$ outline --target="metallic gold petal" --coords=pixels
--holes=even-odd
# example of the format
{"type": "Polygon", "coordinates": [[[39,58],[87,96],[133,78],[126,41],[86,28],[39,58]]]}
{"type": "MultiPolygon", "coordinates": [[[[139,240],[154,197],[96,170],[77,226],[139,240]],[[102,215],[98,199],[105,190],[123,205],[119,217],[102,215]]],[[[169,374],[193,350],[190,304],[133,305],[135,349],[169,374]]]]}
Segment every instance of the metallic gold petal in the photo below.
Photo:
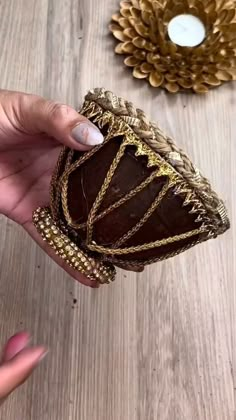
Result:
{"type": "Polygon", "coordinates": [[[225,32],[230,32],[235,34],[236,30],[236,22],[233,22],[227,25],[223,24],[224,25],[219,25],[219,29],[224,33],[225,32]]]}
{"type": "Polygon", "coordinates": [[[130,2],[131,1],[121,1],[120,4],[120,8],[123,9],[128,9],[129,10],[131,5],[130,2]]]}
{"type": "Polygon", "coordinates": [[[114,22],[118,22],[121,17],[120,13],[117,13],[112,15],[112,19],[114,22]]]}
{"type": "Polygon", "coordinates": [[[157,46],[161,43],[160,40],[161,36],[159,31],[158,30],[158,29],[156,21],[152,15],[150,18],[149,33],[149,37],[152,43],[157,46]]]}
{"type": "Polygon", "coordinates": [[[233,64],[229,61],[227,60],[223,60],[219,62],[216,62],[216,68],[222,70],[226,70],[233,64]]]}
{"type": "Polygon", "coordinates": [[[167,42],[168,48],[170,55],[174,57],[178,50],[178,46],[172,42],[168,42],[168,44],[167,42]]]}
{"type": "Polygon", "coordinates": [[[222,59],[225,60],[225,59],[229,60],[234,57],[235,57],[235,51],[231,49],[225,49],[223,48],[219,50],[215,56],[215,60],[217,61],[221,61],[222,59]]]}
{"type": "Polygon", "coordinates": [[[236,81],[236,68],[230,68],[228,71],[231,75],[234,81],[235,79],[236,81]]]}
{"type": "Polygon", "coordinates": [[[214,0],[210,0],[212,1],[209,1],[207,5],[206,4],[205,9],[206,13],[210,13],[215,11],[217,7],[216,5],[216,1],[214,0]]]}
{"type": "Polygon", "coordinates": [[[221,41],[222,36],[221,32],[218,32],[216,33],[209,35],[206,41],[207,45],[208,43],[211,49],[215,46],[213,45],[216,44],[219,49],[219,45],[221,41]]]}
{"type": "Polygon", "coordinates": [[[180,89],[178,84],[176,83],[167,83],[166,85],[165,83],[165,88],[171,93],[177,93],[180,89]]]}
{"type": "Polygon", "coordinates": [[[138,35],[134,28],[128,28],[123,31],[125,36],[130,39],[132,39],[136,37],[138,35]]]}
{"type": "Polygon", "coordinates": [[[233,32],[226,32],[222,34],[221,41],[224,42],[229,42],[233,40],[234,38],[235,40],[235,33],[233,32]]]}
{"type": "Polygon", "coordinates": [[[147,62],[151,64],[159,63],[160,62],[160,58],[161,58],[159,54],[152,53],[148,53],[147,56],[147,62]]]}
{"type": "Polygon", "coordinates": [[[140,60],[139,60],[136,58],[132,56],[128,57],[127,57],[124,62],[125,62],[125,64],[129,67],[134,67],[140,64],[140,60]]]}
{"type": "Polygon", "coordinates": [[[147,11],[151,13],[153,13],[153,9],[152,4],[150,1],[146,0],[141,0],[139,1],[141,10],[143,10],[147,11]]]}
{"type": "Polygon", "coordinates": [[[176,74],[172,74],[168,73],[166,75],[165,73],[165,78],[167,82],[176,82],[178,80],[178,76],[176,74]]]}
{"type": "Polygon", "coordinates": [[[178,74],[183,78],[191,78],[192,72],[186,68],[184,69],[179,71],[178,74]]]}
{"type": "Polygon", "coordinates": [[[205,93],[212,87],[218,86],[225,82],[236,79],[236,0],[126,0],[121,2],[120,13],[113,15],[113,22],[109,28],[120,42],[115,49],[117,54],[129,55],[125,61],[126,65],[134,68],[134,77],[143,78],[147,75],[151,86],[161,86],[172,92],[189,88],[198,93],[205,93]],[[168,38],[168,23],[174,16],[182,13],[194,15],[201,19],[206,28],[206,37],[200,46],[191,48],[178,46],[168,38]]]}
{"type": "Polygon", "coordinates": [[[215,86],[219,86],[221,83],[221,81],[215,76],[211,74],[203,74],[203,78],[204,82],[208,84],[209,85],[215,86]]]}
{"type": "Polygon", "coordinates": [[[227,10],[223,9],[219,14],[217,19],[216,24],[224,23],[225,20],[227,16],[227,10]]]}
{"type": "Polygon", "coordinates": [[[131,15],[131,13],[129,9],[124,8],[120,10],[121,15],[126,18],[129,18],[131,15]]]}
{"type": "MultiPolygon", "coordinates": [[[[176,2],[176,0],[169,0],[168,3],[168,8],[169,10],[173,10],[175,6],[176,2]]],[[[163,10],[163,11],[165,10],[165,6],[164,4],[162,8],[163,10]]],[[[160,6],[157,6],[157,8],[161,8],[160,6]]]]}
{"type": "Polygon", "coordinates": [[[229,47],[234,50],[236,50],[236,39],[232,40],[229,44],[229,47]]]}
{"type": "Polygon", "coordinates": [[[139,2],[139,0],[131,0],[132,5],[137,8],[139,8],[140,7],[139,2]]]}
{"type": "Polygon", "coordinates": [[[150,37],[147,35],[149,35],[149,31],[148,29],[144,24],[140,23],[141,24],[136,24],[135,27],[135,29],[137,33],[145,38],[146,38],[150,37]]]}
{"type": "Polygon", "coordinates": [[[124,43],[119,43],[115,48],[116,55],[117,54],[124,54],[124,50],[123,49],[124,43]]]}
{"type": "Polygon", "coordinates": [[[153,66],[151,64],[147,63],[142,63],[140,67],[141,67],[141,71],[144,73],[148,73],[147,74],[152,72],[153,70],[153,66]]]}
{"type": "Polygon", "coordinates": [[[190,68],[192,72],[197,73],[201,72],[203,67],[201,64],[193,64],[190,68]]]}
{"type": "Polygon", "coordinates": [[[148,26],[150,25],[150,20],[152,16],[152,14],[147,11],[143,10],[141,13],[142,19],[144,23],[148,26]]]}
{"type": "Polygon", "coordinates": [[[180,79],[182,78],[178,79],[178,83],[181,87],[185,89],[189,89],[193,87],[193,81],[189,79],[180,79]]]}
{"type": "Polygon", "coordinates": [[[155,63],[157,64],[154,64],[154,67],[158,72],[165,73],[170,70],[169,67],[169,66],[159,63],[155,63]]]}
{"type": "Polygon", "coordinates": [[[130,8],[131,14],[131,15],[137,19],[140,19],[141,13],[140,9],[134,8],[136,7],[132,7],[130,8]]]}
{"type": "Polygon", "coordinates": [[[148,74],[147,73],[143,73],[140,68],[140,66],[138,66],[134,68],[133,71],[133,76],[138,79],[144,79],[148,77],[148,74]]]}
{"type": "Polygon", "coordinates": [[[113,34],[117,40],[118,39],[120,41],[125,42],[129,40],[129,38],[125,35],[123,31],[119,30],[115,30],[114,32],[113,30],[113,34]]]}
{"type": "Polygon", "coordinates": [[[136,49],[133,54],[135,58],[139,59],[141,61],[145,61],[146,63],[146,58],[147,54],[145,50],[136,49]]]}
{"type": "Polygon", "coordinates": [[[191,78],[195,86],[196,85],[200,85],[204,84],[204,79],[202,75],[203,74],[192,74],[192,77],[191,78]]]}
{"type": "Polygon", "coordinates": [[[153,9],[154,15],[153,15],[157,22],[159,19],[163,20],[163,11],[157,2],[155,2],[157,1],[153,2],[153,9]]]}
{"type": "Polygon", "coordinates": [[[232,22],[235,17],[236,12],[235,8],[231,8],[233,9],[226,10],[226,14],[224,18],[224,19],[221,20],[221,23],[225,23],[227,24],[231,22],[232,22]]]}
{"type": "Polygon", "coordinates": [[[139,36],[137,37],[135,37],[132,42],[134,42],[132,43],[136,46],[135,47],[142,49],[146,47],[147,41],[143,38],[139,36]]]}
{"type": "Polygon", "coordinates": [[[126,53],[133,54],[135,50],[135,48],[132,42],[130,41],[126,41],[128,42],[123,43],[123,47],[122,48],[125,54],[126,53]]]}
{"type": "Polygon", "coordinates": [[[205,20],[202,18],[203,23],[205,23],[205,25],[214,25],[212,24],[216,25],[217,17],[218,16],[216,11],[211,13],[205,16],[205,20]]]}
{"type": "Polygon", "coordinates": [[[205,50],[204,46],[202,45],[194,49],[194,54],[197,56],[202,56],[204,54],[205,50]]]}
{"type": "Polygon", "coordinates": [[[168,44],[166,43],[164,43],[160,45],[160,49],[161,55],[163,55],[165,58],[169,53],[168,44]]]}
{"type": "Polygon", "coordinates": [[[173,17],[175,16],[174,12],[170,9],[166,9],[163,15],[163,20],[165,24],[170,22],[173,17]]]}
{"type": "Polygon", "coordinates": [[[202,16],[200,16],[200,12],[198,8],[196,7],[190,7],[188,13],[192,15],[197,17],[202,18],[202,16]]]}
{"type": "Polygon", "coordinates": [[[114,33],[116,31],[122,31],[122,29],[119,24],[120,23],[116,23],[112,22],[109,26],[109,30],[114,33]]]}
{"type": "Polygon", "coordinates": [[[207,88],[208,87],[202,84],[197,85],[199,84],[195,85],[194,84],[193,88],[196,93],[201,93],[201,94],[206,93],[210,90],[207,88]]]}
{"type": "Polygon", "coordinates": [[[219,80],[224,81],[228,81],[232,80],[232,75],[227,72],[228,71],[223,70],[219,70],[216,74],[216,76],[219,80]]]}
{"type": "Polygon", "coordinates": [[[215,64],[205,64],[207,65],[203,66],[203,71],[207,72],[211,74],[214,74],[214,76],[217,70],[217,69],[215,64]]]}
{"type": "Polygon", "coordinates": [[[175,5],[173,11],[173,12],[175,16],[183,14],[186,12],[188,13],[189,11],[189,7],[187,6],[185,7],[183,3],[184,2],[178,2],[180,3],[175,3],[175,5]],[[187,11],[186,9],[187,7],[187,11]]]}
{"type": "Polygon", "coordinates": [[[159,34],[159,35],[164,41],[166,28],[163,21],[161,20],[163,19],[158,19],[157,22],[159,34]]]}
{"type": "Polygon", "coordinates": [[[129,21],[128,18],[125,18],[123,17],[119,19],[119,25],[123,28],[125,29],[130,27],[129,21]]]}
{"type": "Polygon", "coordinates": [[[231,65],[229,66],[236,67],[236,57],[232,58],[230,58],[229,64],[231,65]]]}
{"type": "Polygon", "coordinates": [[[157,87],[161,86],[164,80],[164,76],[156,71],[154,71],[150,73],[149,77],[149,81],[151,85],[151,86],[156,87],[157,87]]]}
{"type": "MultiPolygon", "coordinates": [[[[230,7],[233,5],[231,4],[230,5],[228,4],[227,6],[228,1],[227,3],[227,0],[218,0],[216,4],[217,11],[220,12],[223,8],[231,6],[230,7]]],[[[233,2],[230,0],[230,3],[231,3],[233,2]]]]}

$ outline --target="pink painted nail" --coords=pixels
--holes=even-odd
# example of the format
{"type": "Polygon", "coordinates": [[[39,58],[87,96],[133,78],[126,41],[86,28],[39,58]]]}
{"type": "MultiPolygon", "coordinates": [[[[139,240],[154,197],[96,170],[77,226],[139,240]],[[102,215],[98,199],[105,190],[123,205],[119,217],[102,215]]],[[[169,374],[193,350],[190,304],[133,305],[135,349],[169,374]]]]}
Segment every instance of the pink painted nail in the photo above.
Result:
{"type": "Polygon", "coordinates": [[[88,122],[83,122],[79,124],[73,129],[71,134],[74,139],[78,142],[84,145],[89,146],[93,146],[98,145],[103,143],[104,139],[104,138],[102,134],[98,128],[93,124],[88,122]]]}

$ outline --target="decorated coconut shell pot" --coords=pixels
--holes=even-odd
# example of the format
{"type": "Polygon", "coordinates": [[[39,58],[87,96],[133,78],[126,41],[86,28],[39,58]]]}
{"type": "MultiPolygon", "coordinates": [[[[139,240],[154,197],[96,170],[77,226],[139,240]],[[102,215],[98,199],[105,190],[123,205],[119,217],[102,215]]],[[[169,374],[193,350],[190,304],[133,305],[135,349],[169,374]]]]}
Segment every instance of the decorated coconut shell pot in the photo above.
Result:
{"type": "Polygon", "coordinates": [[[64,148],[61,153],[51,181],[51,198],[50,207],[37,209],[33,216],[34,223],[39,232],[55,251],[59,255],[71,266],[93,280],[108,284],[115,279],[115,265],[126,270],[142,271],[145,266],[174,256],[202,242],[224,233],[229,227],[229,220],[223,203],[212,189],[209,183],[194,166],[185,153],[176,146],[171,139],[160,130],[157,124],[150,122],[144,112],[136,108],[129,102],[103,89],[95,89],[86,96],[81,113],[88,118],[101,129],[105,138],[105,142],[86,153],[64,148]]]}

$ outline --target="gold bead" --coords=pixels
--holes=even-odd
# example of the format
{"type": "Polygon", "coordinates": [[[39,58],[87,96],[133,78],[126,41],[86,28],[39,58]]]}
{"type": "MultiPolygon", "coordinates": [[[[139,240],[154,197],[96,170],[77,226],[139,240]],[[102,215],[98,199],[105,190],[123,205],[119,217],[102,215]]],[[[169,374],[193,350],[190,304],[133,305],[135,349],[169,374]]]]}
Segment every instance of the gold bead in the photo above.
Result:
{"type": "MultiPolygon", "coordinates": [[[[96,262],[94,259],[80,251],[77,245],[72,242],[69,238],[62,233],[54,223],[48,211],[44,211],[37,209],[33,216],[33,220],[37,228],[40,232],[43,239],[45,241],[51,246],[54,251],[56,255],[60,256],[68,265],[79,271],[85,275],[93,281],[97,280],[102,283],[106,282],[105,281],[106,275],[106,266],[99,262],[96,262]],[[75,252],[77,253],[77,257],[75,257],[75,252]]],[[[113,276],[112,271],[110,274],[113,276]]]]}

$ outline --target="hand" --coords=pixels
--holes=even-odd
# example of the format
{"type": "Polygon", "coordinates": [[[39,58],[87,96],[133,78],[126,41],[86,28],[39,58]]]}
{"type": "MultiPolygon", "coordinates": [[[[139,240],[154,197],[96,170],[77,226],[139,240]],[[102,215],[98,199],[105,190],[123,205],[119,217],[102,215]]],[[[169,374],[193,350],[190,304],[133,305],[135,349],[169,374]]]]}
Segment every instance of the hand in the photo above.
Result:
{"type": "Polygon", "coordinates": [[[76,150],[88,150],[94,145],[102,143],[103,137],[98,129],[84,117],[68,106],[46,100],[40,97],[16,92],[0,91],[0,212],[13,220],[24,228],[55,261],[71,275],[81,282],[92,287],[97,287],[94,283],[67,266],[60,258],[55,255],[48,245],[43,242],[32,223],[32,213],[38,206],[47,206],[49,202],[49,189],[51,176],[58,158],[62,145],[66,145],[76,150]]]}
{"type": "Polygon", "coordinates": [[[47,352],[44,347],[27,347],[29,342],[29,335],[26,333],[21,333],[14,336],[9,340],[4,349],[0,366],[0,404],[4,401],[7,396],[27,379],[38,364],[45,356],[47,352]]]}

